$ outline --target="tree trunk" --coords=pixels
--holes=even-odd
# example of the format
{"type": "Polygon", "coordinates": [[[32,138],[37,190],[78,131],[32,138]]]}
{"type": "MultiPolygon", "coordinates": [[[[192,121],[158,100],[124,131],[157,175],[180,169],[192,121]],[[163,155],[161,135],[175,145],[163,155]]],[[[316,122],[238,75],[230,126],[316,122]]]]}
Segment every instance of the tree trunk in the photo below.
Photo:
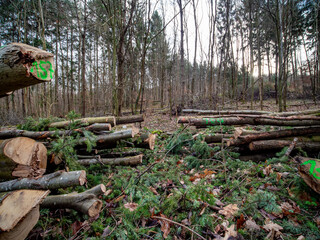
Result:
{"type": "Polygon", "coordinates": [[[104,185],[100,184],[93,188],[88,190],[81,193],[73,193],[61,195],[55,195],[46,197],[41,204],[41,208],[45,208],[62,209],[66,208],[73,209],[77,211],[81,212],[91,217],[97,216],[100,212],[102,207],[102,201],[96,197],[104,194],[106,189],[104,185]]]}
{"type": "Polygon", "coordinates": [[[143,122],[144,120],[144,116],[141,114],[137,115],[127,116],[120,117],[116,117],[116,125],[123,124],[133,123],[138,122],[143,122]]]}
{"type": "Polygon", "coordinates": [[[4,96],[10,92],[15,90],[36,84],[49,81],[52,79],[54,71],[53,68],[53,54],[47,52],[42,50],[25,44],[19,43],[12,43],[0,49],[0,96],[4,96]]]}
{"type": "MultiPolygon", "coordinates": [[[[262,151],[273,150],[275,151],[280,150],[285,147],[289,147],[292,142],[293,141],[281,140],[263,140],[259,141],[254,141],[249,144],[249,149],[252,151],[262,151]]],[[[295,144],[297,148],[301,148],[306,151],[309,152],[319,152],[320,150],[320,143],[318,142],[299,142],[295,144]]]]}
{"type": "Polygon", "coordinates": [[[85,166],[89,166],[92,164],[98,164],[100,163],[102,165],[117,165],[130,166],[134,166],[142,163],[143,154],[140,154],[140,155],[128,157],[116,158],[102,158],[84,159],[78,160],[78,163],[85,166]]]}
{"type": "MultiPolygon", "coordinates": [[[[116,125],[116,121],[115,117],[111,116],[106,116],[104,117],[91,117],[87,118],[77,119],[75,120],[82,122],[80,123],[86,124],[103,123],[108,123],[112,125],[110,126],[114,126],[116,125]]],[[[56,122],[49,124],[48,128],[63,128],[68,127],[68,125],[72,122],[70,121],[62,121],[60,122],[56,122]]]]}
{"type": "Polygon", "coordinates": [[[43,144],[35,142],[33,139],[23,137],[19,137],[2,141],[0,141],[0,164],[1,168],[0,175],[0,179],[11,179],[17,177],[36,177],[40,176],[45,172],[47,164],[47,150],[43,144]]]}
{"type": "MultiPolygon", "coordinates": [[[[83,130],[80,128],[70,131],[69,130],[63,131],[44,131],[38,132],[22,130],[16,130],[18,129],[10,130],[0,131],[0,139],[6,139],[16,137],[26,137],[38,140],[41,139],[56,137],[56,135],[60,136],[67,135],[77,132],[82,133],[83,130]]],[[[111,131],[111,124],[107,123],[95,123],[86,127],[83,129],[89,131],[93,132],[106,131],[111,131]]]]}
{"type": "MultiPolygon", "coordinates": [[[[104,135],[100,135],[96,137],[96,142],[99,148],[100,147],[110,146],[114,146],[116,145],[118,141],[135,137],[139,132],[139,129],[137,128],[132,128],[132,129],[120,131],[104,135]]],[[[87,139],[85,137],[80,139],[79,144],[80,146],[85,144],[85,143],[87,139]]]]}
{"type": "MultiPolygon", "coordinates": [[[[29,190],[24,189],[16,191],[3,193],[0,194],[0,214],[1,218],[0,225],[0,230],[6,233],[0,233],[0,237],[1,239],[8,239],[3,237],[7,235],[1,235],[1,234],[5,234],[9,231],[14,229],[15,226],[43,200],[49,193],[49,191],[29,190]]],[[[29,223],[24,223],[23,225],[30,228],[29,223]]],[[[22,234],[25,235],[26,233],[22,234]]]]}
{"type": "Polygon", "coordinates": [[[201,128],[202,127],[221,125],[262,125],[285,126],[305,126],[320,125],[320,120],[310,119],[305,119],[301,120],[297,119],[288,119],[284,118],[280,119],[273,119],[262,117],[256,116],[248,117],[241,117],[237,117],[217,118],[193,118],[181,117],[178,119],[178,123],[187,123],[201,128]]]}
{"type": "Polygon", "coordinates": [[[74,186],[83,186],[86,182],[86,172],[83,170],[79,171],[66,172],[60,171],[45,175],[40,178],[36,179],[23,178],[0,183],[0,192],[11,191],[21,189],[31,189],[42,190],[53,189],[64,188],[74,186]]]}
{"type": "Polygon", "coordinates": [[[299,128],[291,129],[276,131],[265,132],[261,133],[251,134],[244,136],[240,136],[237,138],[228,142],[228,146],[233,145],[240,145],[247,144],[253,141],[261,140],[265,140],[281,138],[298,136],[307,135],[319,135],[320,133],[320,128],[318,127],[311,127],[309,128],[299,128]]]}

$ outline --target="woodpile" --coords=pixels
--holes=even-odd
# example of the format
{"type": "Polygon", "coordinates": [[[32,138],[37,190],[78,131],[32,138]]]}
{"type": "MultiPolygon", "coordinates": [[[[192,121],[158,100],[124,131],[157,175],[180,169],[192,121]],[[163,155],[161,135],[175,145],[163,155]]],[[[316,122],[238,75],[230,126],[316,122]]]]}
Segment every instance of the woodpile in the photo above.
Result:
{"type": "MultiPolygon", "coordinates": [[[[0,165],[1,169],[0,174],[0,216],[0,239],[24,239],[37,222],[39,218],[39,208],[60,209],[73,209],[90,217],[94,217],[99,214],[103,206],[100,198],[106,194],[106,187],[101,184],[83,192],[78,192],[61,195],[47,195],[52,191],[59,189],[79,186],[83,186],[87,183],[86,176],[86,171],[57,171],[46,174],[47,166],[47,148],[51,148],[51,142],[60,137],[80,135],[75,148],[79,156],[78,164],[85,166],[89,166],[93,164],[131,166],[135,166],[142,163],[143,155],[135,148],[153,149],[155,144],[155,134],[140,133],[138,128],[132,125],[118,126],[120,124],[138,123],[143,121],[143,115],[116,117],[110,116],[78,119],[84,127],[68,131],[71,121],[66,121],[51,123],[46,131],[33,131],[10,129],[0,131],[0,165]],[[95,135],[96,147],[89,153],[86,148],[86,135],[85,131],[89,131],[95,135]],[[114,148],[119,145],[126,146],[129,152],[113,153],[106,153],[105,150],[114,148]],[[86,153],[85,157],[79,154],[86,153]]],[[[53,156],[54,163],[59,164],[63,161],[63,155],[53,156]]]]}
{"type": "Polygon", "coordinates": [[[243,152],[242,160],[248,159],[252,156],[256,159],[265,160],[267,155],[271,152],[276,152],[285,147],[289,147],[294,138],[298,138],[294,148],[299,148],[305,151],[315,153],[320,152],[320,122],[320,117],[318,116],[320,109],[295,112],[286,112],[282,113],[250,110],[230,110],[218,111],[190,109],[184,109],[183,113],[192,115],[186,116],[182,116],[178,118],[178,123],[196,127],[198,129],[216,126],[216,133],[206,134],[208,133],[195,134],[193,138],[197,138],[200,134],[204,137],[204,141],[211,145],[223,144],[228,147],[232,147],[236,151],[243,152]],[[234,126],[233,132],[225,133],[221,133],[223,126],[234,126]],[[254,128],[259,130],[249,130],[245,128],[254,128]],[[271,130],[265,131],[267,125],[271,130]],[[251,155],[244,156],[249,153],[251,155]]]}

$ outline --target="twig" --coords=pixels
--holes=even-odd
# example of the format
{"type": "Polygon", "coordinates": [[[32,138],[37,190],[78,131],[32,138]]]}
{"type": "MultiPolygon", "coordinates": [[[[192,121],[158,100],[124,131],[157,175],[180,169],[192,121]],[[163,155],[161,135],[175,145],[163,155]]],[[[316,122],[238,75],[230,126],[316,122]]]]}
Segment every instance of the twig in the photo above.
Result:
{"type": "Polygon", "coordinates": [[[296,145],[296,144],[298,140],[298,138],[294,138],[292,143],[290,145],[285,154],[286,157],[288,157],[293,150],[296,145]]]}
{"type": "Polygon", "coordinates": [[[167,221],[174,224],[178,225],[185,228],[191,232],[196,235],[200,238],[204,240],[205,240],[207,239],[201,236],[201,235],[190,228],[182,224],[166,218],[155,216],[150,217],[152,218],[162,220],[167,221]]]}

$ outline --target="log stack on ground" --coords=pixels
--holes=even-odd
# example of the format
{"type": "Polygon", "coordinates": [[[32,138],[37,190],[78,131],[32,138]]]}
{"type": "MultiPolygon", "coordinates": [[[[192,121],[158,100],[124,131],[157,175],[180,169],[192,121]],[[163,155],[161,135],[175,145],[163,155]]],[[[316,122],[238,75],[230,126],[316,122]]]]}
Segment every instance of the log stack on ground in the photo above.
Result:
{"type": "Polygon", "coordinates": [[[0,174],[0,179],[11,179],[17,177],[36,177],[41,176],[45,172],[47,164],[47,150],[43,144],[39,143],[32,139],[24,137],[19,137],[11,139],[4,140],[0,140],[0,165],[1,169],[0,174]]]}
{"type": "Polygon", "coordinates": [[[54,75],[54,71],[53,54],[49,53],[45,51],[25,44],[19,43],[12,43],[7,45],[0,48],[0,98],[9,95],[12,91],[40,83],[50,81],[54,75]]]}

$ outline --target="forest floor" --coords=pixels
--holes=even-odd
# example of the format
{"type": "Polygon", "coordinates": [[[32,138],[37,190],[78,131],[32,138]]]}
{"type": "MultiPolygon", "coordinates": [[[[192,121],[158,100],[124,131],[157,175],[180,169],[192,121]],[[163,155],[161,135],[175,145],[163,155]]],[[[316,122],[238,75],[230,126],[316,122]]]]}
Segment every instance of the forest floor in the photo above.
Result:
{"type": "MultiPolygon", "coordinates": [[[[104,207],[98,217],[91,219],[72,210],[63,210],[51,211],[42,208],[39,222],[29,236],[30,239],[204,239],[320,239],[320,206],[319,195],[307,186],[298,173],[299,163],[295,162],[293,156],[284,156],[286,148],[264,162],[240,161],[239,154],[221,146],[210,146],[200,139],[193,140],[189,127],[180,127],[176,122],[176,117],[150,111],[146,112],[145,122],[141,126],[158,135],[155,150],[141,150],[145,155],[142,165],[135,167],[118,166],[114,167],[95,165],[86,169],[89,188],[101,183],[106,185],[108,194],[102,198],[104,207]]],[[[295,101],[288,110],[294,111],[317,107],[308,103],[303,106],[298,106],[295,101]]],[[[60,191],[61,194],[73,191],[84,191],[84,186],[60,191]]],[[[269,101],[267,111],[277,111],[275,104],[269,101]]],[[[119,147],[116,151],[126,151],[126,149],[119,147]]],[[[299,156],[306,152],[298,152],[299,156]]],[[[224,128],[225,133],[230,129],[224,128]]]]}

